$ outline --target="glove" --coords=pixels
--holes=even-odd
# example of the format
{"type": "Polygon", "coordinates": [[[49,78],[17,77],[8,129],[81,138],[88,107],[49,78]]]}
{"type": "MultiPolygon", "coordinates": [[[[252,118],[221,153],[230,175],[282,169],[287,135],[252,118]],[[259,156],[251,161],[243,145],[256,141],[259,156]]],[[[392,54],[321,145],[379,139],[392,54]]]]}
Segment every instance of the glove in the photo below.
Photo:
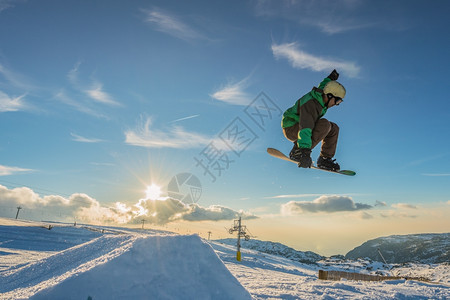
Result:
{"type": "Polygon", "coordinates": [[[336,70],[335,68],[330,74],[328,77],[330,79],[334,81],[338,79],[339,78],[339,74],[336,70]]]}
{"type": "Polygon", "coordinates": [[[312,164],[311,153],[311,149],[303,148],[300,149],[300,154],[298,158],[298,167],[306,168],[310,168],[312,164]]]}

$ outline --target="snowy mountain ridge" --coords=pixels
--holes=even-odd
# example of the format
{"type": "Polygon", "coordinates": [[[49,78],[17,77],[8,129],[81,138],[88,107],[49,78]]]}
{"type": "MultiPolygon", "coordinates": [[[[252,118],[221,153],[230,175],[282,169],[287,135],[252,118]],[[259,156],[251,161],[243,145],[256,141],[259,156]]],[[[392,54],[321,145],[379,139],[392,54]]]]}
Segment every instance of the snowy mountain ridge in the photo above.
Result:
{"type": "MultiPolygon", "coordinates": [[[[437,263],[428,262],[390,263],[386,264],[382,262],[380,257],[373,259],[363,256],[352,259],[347,258],[343,255],[334,255],[330,257],[325,257],[310,251],[305,252],[296,250],[280,243],[256,240],[241,241],[241,252],[246,253],[259,253],[264,256],[264,254],[278,257],[296,262],[317,270],[337,271],[352,272],[371,275],[392,276],[415,278],[423,278],[432,282],[440,282],[449,284],[450,274],[449,262],[437,263]]],[[[236,247],[236,239],[231,238],[214,241],[214,245],[226,245],[235,251],[236,247]]],[[[406,236],[391,236],[386,239],[402,244],[402,242],[411,240],[406,236]]],[[[243,254],[243,260],[246,260],[246,254],[243,254]]],[[[233,256],[230,260],[236,260],[233,256]]]]}
{"type": "Polygon", "coordinates": [[[387,263],[395,263],[397,264],[413,262],[418,262],[427,264],[450,263],[450,233],[443,233],[441,234],[422,234],[400,235],[394,235],[373,239],[366,242],[350,251],[346,254],[345,258],[350,259],[354,259],[367,257],[373,260],[379,261],[383,260],[377,249],[379,249],[387,263]]]}
{"type": "MultiPolygon", "coordinates": [[[[383,262],[383,258],[379,254],[378,250],[379,248],[387,263],[392,264],[412,263],[433,264],[446,263],[450,262],[450,233],[443,233],[441,234],[424,234],[402,235],[393,235],[385,237],[381,237],[368,241],[348,252],[345,256],[341,255],[331,256],[336,258],[354,260],[367,258],[373,261],[383,262]]],[[[248,241],[242,240],[241,243],[242,248],[259,251],[259,252],[281,256],[296,261],[309,264],[316,264],[320,261],[325,259],[325,257],[310,251],[299,251],[278,242],[263,241],[252,239],[248,241]]],[[[236,238],[229,238],[216,241],[229,245],[236,245],[236,238]]]]}
{"type": "MultiPolygon", "coordinates": [[[[267,241],[263,241],[252,239],[248,241],[244,240],[241,241],[241,247],[252,250],[255,250],[264,253],[281,256],[298,262],[309,264],[313,264],[325,258],[320,255],[310,251],[299,251],[280,243],[276,242],[267,241]]],[[[236,239],[230,238],[226,239],[217,240],[217,241],[228,245],[236,245],[236,239]]]]}

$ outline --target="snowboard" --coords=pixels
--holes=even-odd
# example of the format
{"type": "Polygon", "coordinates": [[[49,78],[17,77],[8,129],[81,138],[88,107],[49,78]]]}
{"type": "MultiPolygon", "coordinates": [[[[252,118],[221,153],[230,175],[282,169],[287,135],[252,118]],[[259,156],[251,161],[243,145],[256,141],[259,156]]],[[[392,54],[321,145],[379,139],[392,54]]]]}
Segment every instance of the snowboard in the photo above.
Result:
{"type": "MultiPolygon", "coordinates": [[[[276,149],[272,148],[267,148],[267,152],[272,156],[286,161],[289,161],[298,165],[298,162],[293,160],[292,160],[280,151],[276,149]]],[[[311,168],[314,169],[320,170],[332,173],[340,174],[349,176],[353,176],[356,175],[356,172],[350,170],[346,170],[334,171],[322,169],[312,165],[311,168]]]]}

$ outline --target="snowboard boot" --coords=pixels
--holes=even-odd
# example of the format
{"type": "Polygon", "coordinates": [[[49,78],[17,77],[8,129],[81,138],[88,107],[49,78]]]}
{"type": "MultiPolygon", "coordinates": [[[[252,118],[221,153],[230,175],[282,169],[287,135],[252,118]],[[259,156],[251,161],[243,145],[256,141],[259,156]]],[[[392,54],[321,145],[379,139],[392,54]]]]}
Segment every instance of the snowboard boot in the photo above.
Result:
{"type": "Polygon", "coordinates": [[[294,143],[294,146],[289,154],[289,158],[296,161],[299,161],[301,156],[302,156],[302,152],[298,146],[297,147],[297,143],[294,143]]]}
{"type": "Polygon", "coordinates": [[[299,161],[300,153],[301,155],[300,149],[297,145],[297,144],[298,143],[294,142],[294,146],[290,152],[289,157],[290,159],[295,161],[299,161]]]}
{"type": "Polygon", "coordinates": [[[335,158],[333,161],[333,159],[321,156],[320,155],[317,161],[317,167],[325,170],[334,171],[339,171],[340,169],[340,168],[339,164],[335,162],[335,158]]]}
{"type": "Polygon", "coordinates": [[[306,168],[310,168],[312,165],[312,161],[310,155],[312,150],[303,148],[298,148],[297,143],[294,143],[294,147],[291,151],[289,156],[291,160],[298,162],[298,166],[301,167],[306,168]]]}

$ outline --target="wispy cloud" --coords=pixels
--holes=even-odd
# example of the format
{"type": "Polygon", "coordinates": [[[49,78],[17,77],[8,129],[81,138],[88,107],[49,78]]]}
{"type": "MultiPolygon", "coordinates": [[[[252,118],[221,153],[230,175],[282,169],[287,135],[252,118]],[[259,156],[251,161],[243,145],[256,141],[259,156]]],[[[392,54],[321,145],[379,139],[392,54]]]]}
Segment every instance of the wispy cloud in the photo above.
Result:
{"type": "Polygon", "coordinates": [[[199,117],[201,115],[196,114],[198,115],[193,115],[177,119],[169,122],[168,124],[176,123],[179,122],[190,119],[199,117]]]}
{"type": "Polygon", "coordinates": [[[73,141],[85,143],[96,143],[103,142],[103,140],[94,138],[89,138],[83,137],[79,135],[72,133],[71,132],[72,139],[73,141]]]}
{"type": "Polygon", "coordinates": [[[412,215],[404,212],[400,212],[391,210],[379,214],[383,218],[395,219],[402,218],[411,218],[413,219],[419,217],[416,215],[412,215]]]}
{"type": "Polygon", "coordinates": [[[417,209],[417,206],[405,203],[396,203],[398,204],[393,204],[392,207],[399,209],[417,209]]]}
{"type": "Polygon", "coordinates": [[[74,85],[78,85],[78,80],[79,68],[81,64],[81,61],[78,61],[70,71],[68,72],[67,77],[70,80],[68,81],[74,85]]]}
{"type": "Polygon", "coordinates": [[[37,90],[24,76],[13,71],[9,68],[0,63],[0,88],[3,90],[0,90],[0,112],[9,112],[16,111],[29,110],[33,109],[33,106],[25,101],[26,95],[31,91],[37,90]],[[10,95],[15,94],[15,97],[10,95]]]}
{"type": "Polygon", "coordinates": [[[189,132],[179,126],[174,126],[165,130],[152,129],[152,119],[148,117],[141,120],[137,128],[133,130],[129,130],[125,132],[125,142],[131,145],[149,148],[181,148],[179,149],[193,148],[205,146],[212,141],[211,137],[199,133],[189,132]]]}
{"type": "Polygon", "coordinates": [[[189,25],[184,22],[178,17],[174,15],[156,8],[151,10],[142,10],[145,14],[145,22],[150,24],[158,31],[163,32],[177,38],[185,40],[190,40],[205,39],[205,36],[198,31],[194,29],[189,25]]]}
{"type": "Polygon", "coordinates": [[[215,99],[229,104],[236,105],[243,105],[243,106],[247,105],[252,101],[251,97],[245,90],[248,86],[248,77],[236,83],[229,83],[222,87],[211,95],[210,96],[215,99]]]}
{"type": "Polygon", "coordinates": [[[80,101],[78,101],[67,95],[66,91],[62,89],[62,90],[58,91],[54,96],[54,98],[69,106],[70,106],[79,111],[90,115],[99,118],[106,118],[105,116],[100,113],[96,110],[90,108],[88,104],[80,101]]]}
{"type": "Polygon", "coordinates": [[[323,212],[328,213],[347,211],[354,211],[370,209],[373,207],[371,205],[359,203],[355,203],[352,198],[343,196],[331,195],[333,196],[322,196],[312,201],[291,201],[287,203],[282,205],[281,210],[283,215],[294,215],[308,212],[313,213],[323,212]]]}
{"type": "Polygon", "coordinates": [[[421,175],[424,175],[422,176],[435,177],[449,177],[450,175],[450,173],[425,173],[421,175]]]}
{"type": "Polygon", "coordinates": [[[376,200],[376,202],[375,206],[378,207],[383,207],[387,206],[386,202],[382,201],[376,200]]]}
{"type": "Polygon", "coordinates": [[[27,91],[32,90],[37,88],[28,81],[30,80],[26,78],[22,75],[8,68],[2,64],[0,64],[0,75],[8,82],[10,86],[14,87],[23,91],[27,91]]]}
{"type": "Polygon", "coordinates": [[[414,210],[418,211],[416,210],[419,208],[415,205],[410,204],[406,203],[396,203],[391,205],[392,209],[393,207],[394,209],[383,211],[380,215],[381,217],[386,218],[417,218],[418,216],[409,213],[414,210]]]}
{"type": "Polygon", "coordinates": [[[350,194],[341,195],[331,194],[285,194],[267,197],[264,198],[267,199],[286,199],[305,198],[313,197],[328,196],[338,196],[345,197],[356,196],[360,196],[364,194],[361,194],[352,193],[350,194]]]}
{"type": "Polygon", "coordinates": [[[27,169],[18,167],[14,167],[8,166],[0,165],[0,176],[12,175],[18,173],[31,172],[34,170],[30,169],[27,169]]]}
{"type": "Polygon", "coordinates": [[[23,2],[27,1],[25,0],[0,0],[0,12],[9,8],[10,8],[14,7],[16,3],[23,2]]]}
{"type": "Polygon", "coordinates": [[[11,7],[12,7],[11,3],[13,2],[10,0],[0,0],[0,12],[2,12],[2,11],[11,7]]]}
{"type": "Polygon", "coordinates": [[[324,58],[307,53],[299,49],[298,45],[294,42],[295,43],[287,43],[278,45],[276,44],[272,44],[272,50],[273,54],[276,59],[287,59],[291,63],[292,67],[300,69],[309,69],[315,71],[328,71],[334,69],[341,71],[350,77],[357,77],[359,73],[360,69],[355,63],[329,59],[324,58]]]}
{"type": "Polygon", "coordinates": [[[324,32],[332,35],[333,34],[343,33],[345,32],[357,30],[374,27],[379,25],[382,23],[378,21],[370,22],[365,22],[361,23],[353,19],[342,19],[338,23],[335,19],[331,20],[327,19],[326,20],[322,20],[314,24],[318,27],[324,32]]]}
{"type": "Polygon", "coordinates": [[[96,162],[92,162],[89,164],[96,166],[105,166],[109,167],[114,166],[116,165],[113,163],[108,163],[96,162]]]}
{"type": "Polygon", "coordinates": [[[102,83],[94,79],[88,80],[91,82],[85,83],[80,78],[80,73],[81,61],[79,61],[67,72],[67,78],[72,87],[60,90],[55,94],[54,98],[65,104],[70,106],[81,112],[100,118],[106,118],[106,116],[99,112],[102,111],[94,104],[98,104],[112,106],[122,106],[122,104],[114,99],[115,98],[105,91],[102,83]]]}
{"type": "Polygon", "coordinates": [[[324,194],[284,194],[282,195],[278,195],[269,197],[265,197],[265,199],[284,199],[289,198],[287,199],[299,198],[316,197],[323,195],[324,194]]]}
{"type": "Polygon", "coordinates": [[[9,96],[1,91],[0,92],[0,112],[7,112],[18,111],[23,110],[28,108],[27,104],[24,101],[25,94],[13,98],[9,96]]]}
{"type": "Polygon", "coordinates": [[[109,105],[120,106],[121,104],[113,99],[111,95],[104,91],[103,88],[102,84],[98,82],[94,82],[94,83],[91,88],[85,90],[85,93],[91,98],[96,101],[100,103],[109,105]]]}
{"type": "MultiPolygon", "coordinates": [[[[255,14],[260,17],[269,18],[280,18],[299,23],[305,26],[309,26],[317,28],[322,32],[331,35],[368,28],[379,27],[391,30],[397,26],[387,26],[388,20],[395,23],[400,26],[399,21],[394,19],[393,16],[386,12],[388,8],[383,9],[384,14],[375,14],[378,18],[374,18],[373,9],[367,9],[368,5],[362,5],[362,1],[345,0],[327,1],[303,0],[256,0],[254,7],[255,14]],[[301,14],[302,18],[298,18],[299,14],[301,14]],[[321,14],[316,12],[325,12],[321,14]]],[[[383,7],[384,5],[378,6],[383,7]]]]}

